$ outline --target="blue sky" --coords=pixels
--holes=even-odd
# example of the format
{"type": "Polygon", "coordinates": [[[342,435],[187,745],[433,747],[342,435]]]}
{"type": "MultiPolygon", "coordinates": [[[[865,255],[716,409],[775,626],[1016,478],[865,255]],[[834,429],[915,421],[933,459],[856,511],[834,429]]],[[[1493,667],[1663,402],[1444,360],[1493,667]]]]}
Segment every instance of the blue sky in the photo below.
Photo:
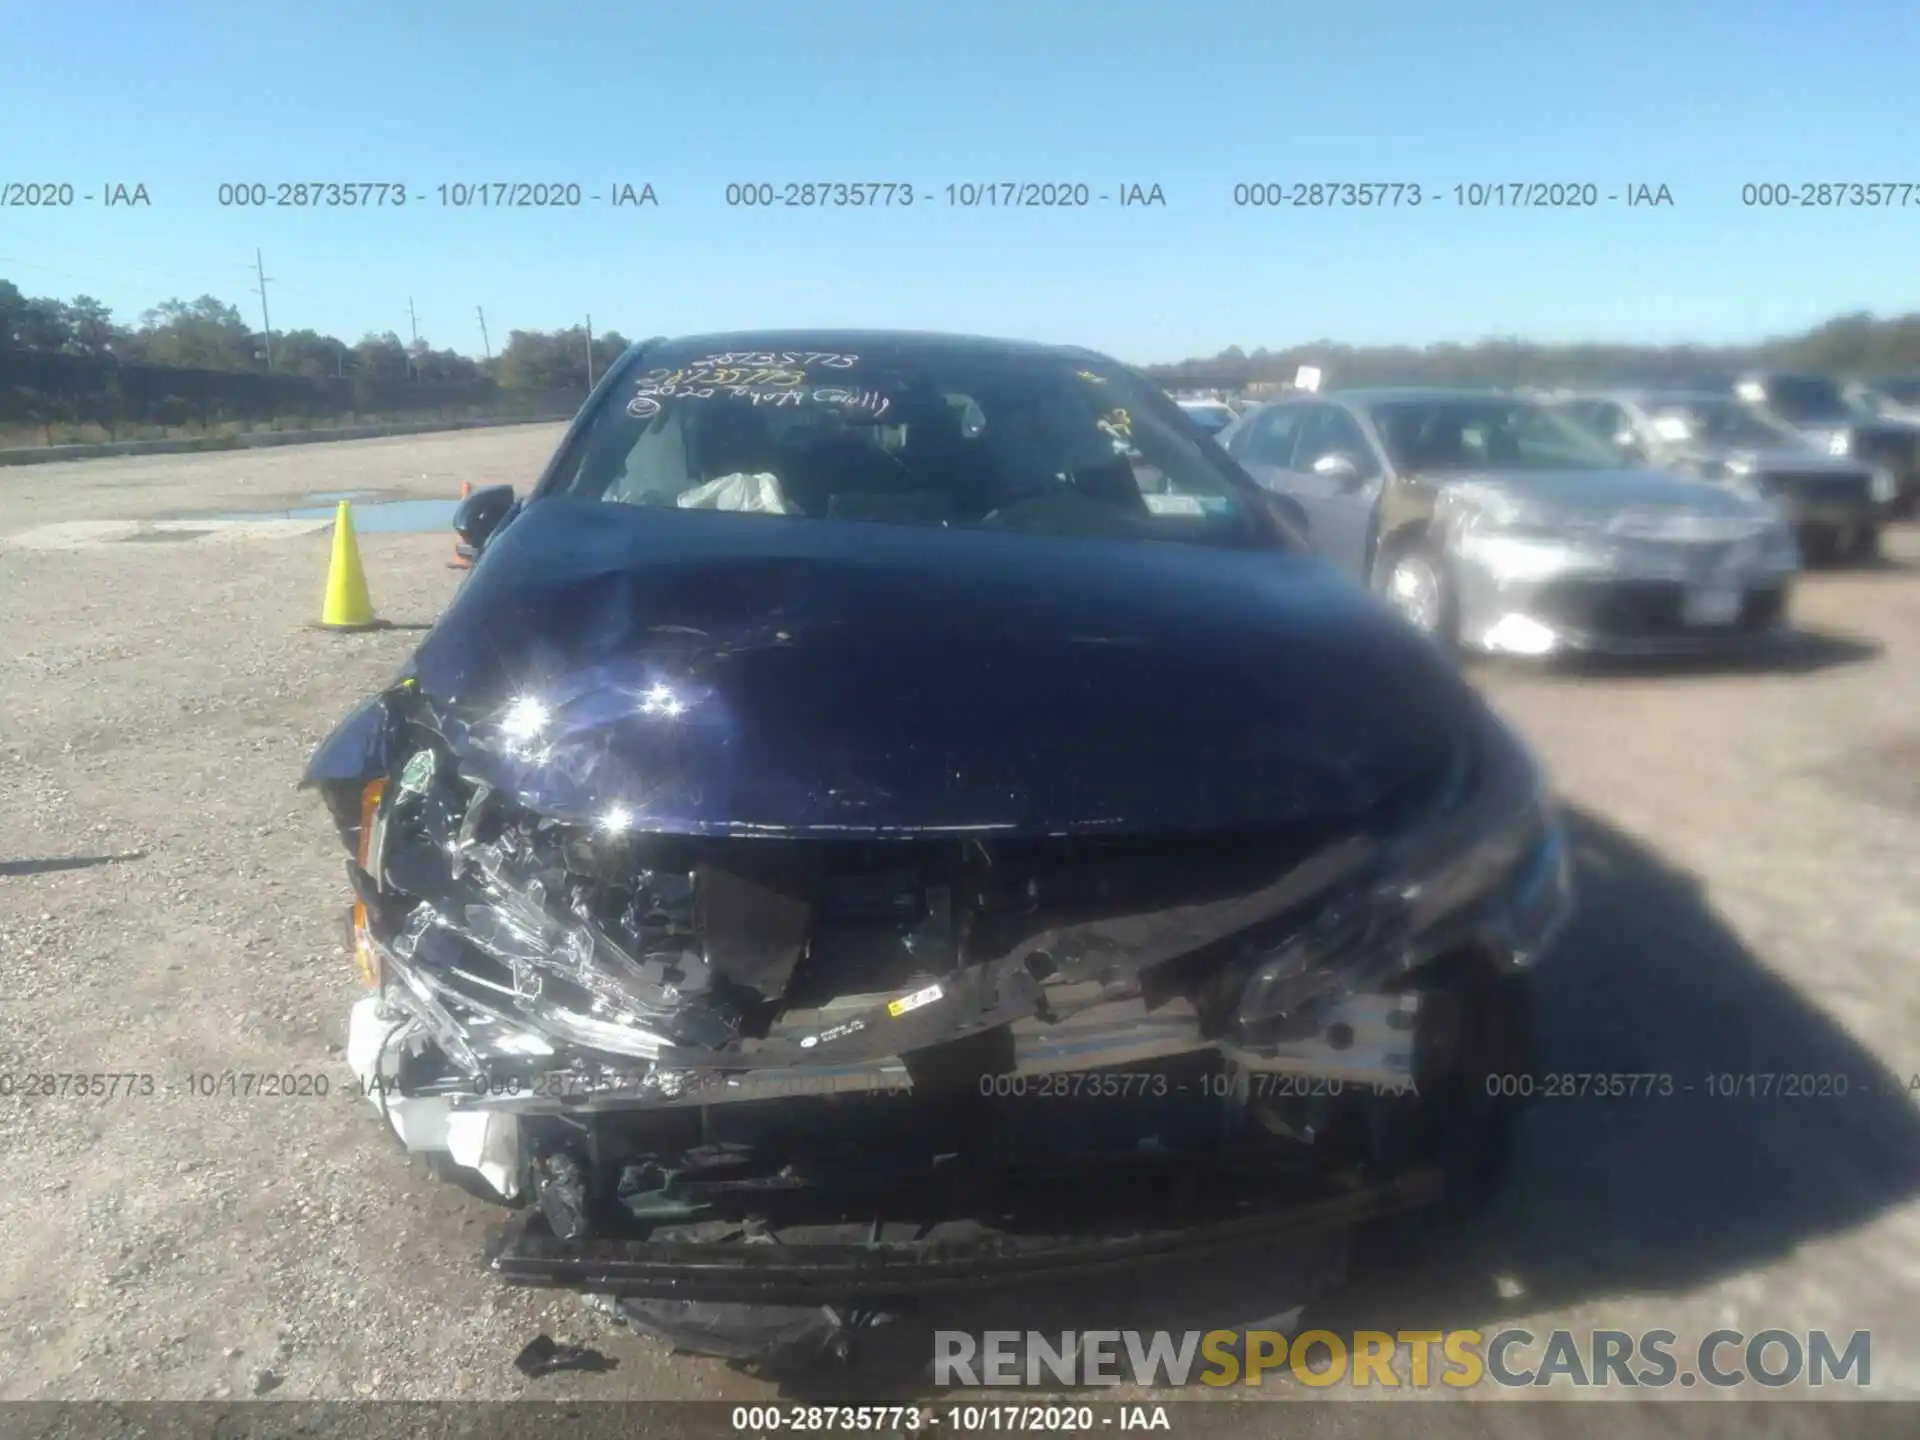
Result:
{"type": "Polygon", "coordinates": [[[1920,311],[1920,9],[1907,0],[1814,4],[1342,0],[1335,4],[883,4],[870,0],[536,3],[125,4],[0,2],[0,181],[146,184],[149,209],[0,210],[0,274],[31,294],[94,294],[126,321],[159,299],[216,293],[258,320],[251,264],[264,251],[274,327],[407,334],[410,296],[429,340],[478,355],[480,305],[497,349],[510,328],[552,328],[584,317],[631,336],[779,324],[935,327],[1086,343],[1139,362],[1328,338],[1360,344],[1483,338],[1724,340],[1795,329],[1843,311],[1920,311]],[[1321,180],[1416,182],[1429,191],[1510,179],[1670,186],[1671,209],[1463,210],[1451,198],[1414,209],[1261,211],[1234,207],[1235,182],[1321,180]],[[511,211],[441,207],[440,183],[494,180],[653,184],[658,208],[511,211]],[[1164,209],[972,210],[944,205],[944,185],[975,180],[1161,185],[1164,209]],[[905,181],[922,195],[910,209],[745,211],[725,205],[728,181],[905,181]],[[401,210],[245,210],[217,204],[222,181],[403,181],[413,199],[401,210]],[[1906,210],[1777,211],[1742,207],[1743,182],[1908,182],[1916,198],[1906,210]]]}

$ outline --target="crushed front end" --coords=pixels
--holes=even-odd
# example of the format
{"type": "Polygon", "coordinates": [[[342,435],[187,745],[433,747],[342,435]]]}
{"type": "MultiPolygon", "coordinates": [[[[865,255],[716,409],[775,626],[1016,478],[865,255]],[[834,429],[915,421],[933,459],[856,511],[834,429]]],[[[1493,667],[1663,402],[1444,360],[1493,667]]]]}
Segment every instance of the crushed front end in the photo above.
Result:
{"type": "Polygon", "coordinates": [[[1360,806],[1305,807],[1293,823],[1220,832],[1030,834],[950,831],[661,833],[624,803],[585,817],[598,751],[558,755],[534,701],[476,724],[401,682],[341,727],[363,764],[313,768],[350,848],[354,946],[371,991],[353,1009],[348,1056],[371,1101],[402,1141],[465,1186],[519,1208],[491,1252],[503,1279],[625,1296],[763,1305],[857,1304],[1207,1250],[1435,1200],[1465,1172],[1491,1163],[1487,1075],[1527,1068],[1524,979],[1571,907],[1565,842],[1536,768],[1516,739],[1484,710],[1437,762],[1360,806]],[[564,804],[529,803],[530,788],[495,782],[539,768],[568,775],[564,804]]]}

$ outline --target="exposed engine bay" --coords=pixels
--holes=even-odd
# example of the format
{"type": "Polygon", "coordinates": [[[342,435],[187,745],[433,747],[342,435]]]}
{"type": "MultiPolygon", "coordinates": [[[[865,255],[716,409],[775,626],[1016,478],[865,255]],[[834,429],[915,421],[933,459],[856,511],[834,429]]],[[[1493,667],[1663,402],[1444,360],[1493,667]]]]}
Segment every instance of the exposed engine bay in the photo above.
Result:
{"type": "Polygon", "coordinates": [[[1492,722],[1433,767],[1357,812],[1329,809],[1255,832],[1096,836],[913,835],[851,838],[658,834],[616,808],[593,824],[549,817],[470,773],[461,753],[539,743],[524,700],[505,726],[460,724],[404,681],[375,706],[383,775],[326,790],[352,849],[353,943],[375,992],[355,1007],[348,1058],[395,1133],[468,1187],[526,1210],[494,1253],[505,1278],[633,1295],[784,1301],[879,1296],[1127,1261],[1175,1230],[1188,1247],[1265,1224],[1350,1221],[1361,1209],[1433,1198],[1408,1178],[1416,1163],[1441,1159],[1431,1093],[1462,1073],[1503,979],[1549,941],[1566,911],[1565,855],[1532,771],[1492,722]]]}

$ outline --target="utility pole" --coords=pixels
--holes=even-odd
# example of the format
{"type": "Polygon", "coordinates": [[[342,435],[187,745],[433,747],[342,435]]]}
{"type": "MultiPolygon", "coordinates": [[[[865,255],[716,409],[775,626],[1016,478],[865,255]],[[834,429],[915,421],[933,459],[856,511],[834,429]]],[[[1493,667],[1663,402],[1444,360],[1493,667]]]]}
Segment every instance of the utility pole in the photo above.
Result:
{"type": "Polygon", "coordinates": [[[274,367],[272,345],[272,337],[266,289],[268,278],[264,274],[263,262],[260,250],[256,248],[256,272],[258,280],[258,292],[262,301],[263,325],[267,365],[270,372],[274,367]]]}
{"type": "Polygon", "coordinates": [[[409,311],[411,343],[408,353],[408,364],[410,372],[417,381],[419,377],[415,359],[418,343],[417,318],[412,297],[409,296],[409,311]]]}
{"type": "Polygon", "coordinates": [[[593,347],[591,317],[589,313],[586,318],[586,349],[587,388],[590,393],[594,385],[593,364],[593,347]]]}
{"type": "Polygon", "coordinates": [[[483,344],[488,361],[491,361],[491,354],[490,341],[482,307],[476,305],[476,313],[483,336],[483,344]]]}

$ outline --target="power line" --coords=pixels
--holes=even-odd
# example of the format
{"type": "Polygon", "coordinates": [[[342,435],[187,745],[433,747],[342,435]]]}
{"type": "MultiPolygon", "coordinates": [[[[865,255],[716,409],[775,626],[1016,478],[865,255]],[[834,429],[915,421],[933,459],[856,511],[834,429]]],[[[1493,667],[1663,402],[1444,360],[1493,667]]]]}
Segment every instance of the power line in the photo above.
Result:
{"type": "Polygon", "coordinates": [[[483,309],[476,304],[476,313],[482,333],[487,360],[491,361],[491,352],[490,343],[483,309]]]}
{"type": "Polygon", "coordinates": [[[263,328],[267,366],[270,372],[274,369],[271,323],[268,311],[267,290],[268,277],[264,276],[264,268],[260,250],[256,248],[256,272],[258,279],[258,293],[261,300],[263,316],[263,328]]]}

